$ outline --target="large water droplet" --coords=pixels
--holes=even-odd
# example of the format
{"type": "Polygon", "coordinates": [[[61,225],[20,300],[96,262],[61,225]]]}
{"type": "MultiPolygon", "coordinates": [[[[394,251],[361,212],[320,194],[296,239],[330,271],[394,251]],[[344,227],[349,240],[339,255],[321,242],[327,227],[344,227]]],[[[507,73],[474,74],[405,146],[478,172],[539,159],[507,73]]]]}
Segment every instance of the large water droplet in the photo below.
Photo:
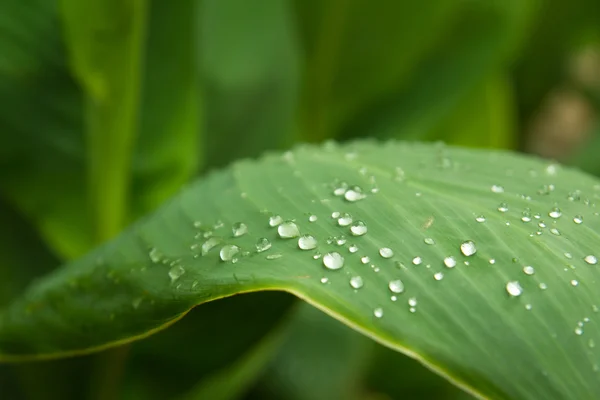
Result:
{"type": "Polygon", "coordinates": [[[394,254],[392,249],[388,248],[380,248],[379,250],[379,254],[384,258],[389,258],[393,257],[394,254]]]}
{"type": "Polygon", "coordinates": [[[283,221],[282,217],[278,215],[274,215],[276,216],[271,216],[269,219],[269,226],[274,227],[280,225],[283,221]]]}
{"type": "Polygon", "coordinates": [[[455,267],[457,263],[454,257],[450,256],[447,257],[443,259],[444,265],[448,268],[453,268],[455,267]]]}
{"type": "Polygon", "coordinates": [[[272,244],[270,242],[267,238],[259,238],[256,243],[255,246],[257,252],[260,253],[265,251],[271,248],[272,244]]]}
{"type": "Polygon", "coordinates": [[[552,218],[556,219],[560,217],[561,217],[562,213],[560,209],[557,207],[555,207],[551,209],[551,211],[547,214],[552,218]]]}
{"type": "Polygon", "coordinates": [[[317,239],[310,235],[302,235],[298,240],[298,247],[303,250],[309,250],[313,249],[317,247],[317,239]]]}
{"type": "Polygon", "coordinates": [[[352,276],[350,280],[350,285],[355,289],[359,289],[363,287],[364,283],[362,277],[358,276],[352,276]]]}
{"type": "Polygon", "coordinates": [[[381,308],[376,308],[373,313],[376,318],[382,318],[383,316],[383,309],[381,308]]]}
{"type": "Polygon", "coordinates": [[[340,254],[337,252],[332,252],[325,254],[323,257],[323,263],[325,267],[332,270],[336,270],[342,268],[344,265],[344,257],[340,254]]]}
{"type": "Polygon", "coordinates": [[[220,243],[220,239],[213,237],[208,239],[203,243],[201,248],[203,257],[205,255],[220,243]]]}
{"type": "Polygon", "coordinates": [[[523,268],[523,272],[527,275],[533,275],[535,273],[535,269],[531,266],[524,266],[523,268]]]}
{"type": "Polygon", "coordinates": [[[185,275],[185,269],[180,265],[175,265],[173,266],[172,266],[168,273],[172,283],[179,279],[184,273],[185,275]]]}
{"type": "Polygon", "coordinates": [[[522,294],[523,290],[518,281],[509,281],[506,285],[506,290],[508,294],[514,297],[520,296],[522,294]]]}
{"type": "Polygon", "coordinates": [[[584,261],[587,263],[591,265],[596,265],[598,262],[598,260],[596,256],[592,255],[588,255],[584,257],[584,261]]]}
{"type": "Polygon", "coordinates": [[[298,237],[300,234],[298,227],[294,222],[290,221],[287,221],[280,224],[277,229],[279,236],[284,239],[288,239],[298,237]]]}
{"type": "Polygon", "coordinates": [[[219,254],[222,261],[232,261],[240,251],[239,247],[235,245],[226,245],[221,248],[221,249],[219,254]]]}
{"type": "Polygon", "coordinates": [[[365,223],[361,221],[355,221],[350,228],[351,234],[355,236],[361,236],[367,233],[367,227],[365,223]]]}
{"type": "Polygon", "coordinates": [[[344,226],[344,227],[349,225],[353,222],[353,218],[352,217],[349,213],[343,213],[338,219],[338,225],[340,226],[344,226]]]}
{"type": "Polygon", "coordinates": [[[235,223],[232,227],[232,232],[234,237],[239,237],[244,235],[248,232],[248,228],[247,225],[241,222],[237,222],[239,223],[235,223]]]}
{"type": "Polygon", "coordinates": [[[475,243],[472,241],[465,241],[460,245],[460,249],[462,253],[466,256],[471,256],[475,254],[477,250],[476,249],[475,243]]]}
{"type": "Polygon", "coordinates": [[[399,279],[395,280],[393,280],[389,282],[388,287],[391,292],[396,293],[400,293],[404,292],[404,286],[403,282],[399,279]]]}

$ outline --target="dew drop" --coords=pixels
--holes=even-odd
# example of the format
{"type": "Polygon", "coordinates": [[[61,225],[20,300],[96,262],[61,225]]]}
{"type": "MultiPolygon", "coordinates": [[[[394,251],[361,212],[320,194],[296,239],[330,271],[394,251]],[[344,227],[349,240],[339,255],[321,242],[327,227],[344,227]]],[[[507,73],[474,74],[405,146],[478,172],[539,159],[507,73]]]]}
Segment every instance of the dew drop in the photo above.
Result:
{"type": "Polygon", "coordinates": [[[548,214],[551,218],[556,219],[560,217],[561,217],[562,213],[560,209],[557,207],[555,207],[551,209],[551,210],[548,214]]]}
{"type": "Polygon", "coordinates": [[[437,281],[439,281],[443,279],[444,275],[442,272],[438,272],[434,274],[434,279],[437,281]]]}
{"type": "Polygon", "coordinates": [[[161,255],[157,248],[152,248],[149,252],[149,256],[150,260],[154,263],[159,263],[161,260],[161,255]]]}
{"type": "Polygon", "coordinates": [[[310,215],[308,219],[310,223],[311,222],[316,222],[318,218],[316,215],[310,215]]]}
{"type": "Polygon", "coordinates": [[[523,290],[518,281],[509,281],[506,285],[506,290],[508,294],[514,297],[520,296],[522,294],[523,290]]]}
{"type": "Polygon", "coordinates": [[[581,224],[583,221],[583,217],[581,215],[577,215],[573,218],[573,222],[577,224],[581,224]]]}
{"type": "Polygon", "coordinates": [[[481,223],[485,222],[486,220],[486,218],[482,215],[480,215],[475,218],[476,222],[481,223]]]}
{"type": "Polygon", "coordinates": [[[472,241],[466,241],[461,244],[460,249],[462,253],[466,256],[471,256],[477,252],[476,247],[474,242],[472,241]]]}
{"type": "Polygon", "coordinates": [[[398,294],[404,292],[404,286],[403,282],[399,279],[395,280],[393,280],[389,282],[388,287],[391,292],[398,294]]]}
{"type": "Polygon", "coordinates": [[[385,247],[387,248],[380,248],[379,251],[380,256],[387,259],[393,257],[394,254],[392,249],[385,247]]]}
{"type": "Polygon", "coordinates": [[[576,335],[581,336],[583,333],[583,329],[580,327],[576,327],[574,331],[576,335]]]}
{"type": "Polygon", "coordinates": [[[266,259],[271,260],[273,260],[281,258],[283,255],[279,253],[275,253],[277,254],[271,254],[266,256],[266,259]]]}
{"type": "Polygon", "coordinates": [[[239,247],[235,245],[226,245],[221,248],[221,249],[219,254],[222,261],[232,261],[235,257],[240,251],[239,247]]]}
{"type": "Polygon", "coordinates": [[[277,215],[269,217],[269,222],[268,222],[270,227],[274,227],[280,225],[283,221],[282,217],[278,215],[277,215]]]}
{"type": "Polygon", "coordinates": [[[280,224],[277,229],[279,236],[284,239],[288,239],[298,237],[300,234],[298,227],[294,222],[290,221],[287,221],[280,224]]]}
{"type": "Polygon", "coordinates": [[[349,252],[351,253],[355,253],[359,250],[358,246],[354,245],[351,245],[349,248],[349,252]]]}
{"type": "Polygon", "coordinates": [[[220,239],[213,237],[208,239],[203,243],[201,247],[202,255],[206,255],[206,254],[220,243],[220,239]]]}
{"type": "Polygon", "coordinates": [[[272,245],[268,239],[263,237],[258,239],[255,245],[256,251],[259,253],[263,252],[271,248],[272,245]]]}
{"type": "Polygon", "coordinates": [[[322,254],[319,252],[317,252],[311,257],[315,260],[319,259],[320,257],[321,259],[322,254]]]}
{"type": "Polygon", "coordinates": [[[352,216],[348,213],[343,213],[338,219],[338,225],[344,227],[350,225],[353,221],[353,220],[352,216]]]}
{"type": "Polygon", "coordinates": [[[176,281],[185,273],[185,269],[181,266],[179,265],[175,265],[169,270],[168,274],[170,278],[172,283],[176,281]]]}
{"type": "Polygon", "coordinates": [[[373,312],[375,317],[378,318],[382,318],[383,316],[383,309],[381,308],[375,308],[373,312]]]}
{"type": "Polygon", "coordinates": [[[337,212],[332,212],[331,217],[335,219],[339,218],[340,216],[340,212],[339,212],[335,211],[337,212]]]}
{"type": "Polygon", "coordinates": [[[391,302],[392,300],[393,302],[397,301],[397,296],[393,296],[395,295],[391,296],[390,300],[391,298],[391,302]]]}
{"type": "Polygon", "coordinates": [[[328,282],[328,278],[326,277],[322,277],[320,280],[320,281],[322,284],[326,284],[328,282]]]}
{"type": "Polygon", "coordinates": [[[332,252],[325,254],[323,257],[323,263],[326,268],[332,270],[336,270],[342,268],[344,265],[344,257],[340,254],[337,252],[332,252]]]}
{"type": "Polygon", "coordinates": [[[355,289],[359,289],[363,287],[364,283],[362,277],[358,276],[354,276],[350,278],[350,283],[351,287],[355,289]]]}
{"type": "Polygon", "coordinates": [[[416,298],[414,297],[412,297],[408,299],[408,305],[411,307],[416,307],[418,303],[416,298]]]}
{"type": "Polygon", "coordinates": [[[555,235],[558,236],[560,236],[561,235],[559,230],[555,228],[551,228],[553,229],[550,229],[550,232],[555,235]]]}
{"type": "Polygon", "coordinates": [[[579,282],[576,280],[572,280],[571,279],[570,284],[575,287],[579,285],[579,282]]]}
{"type": "Polygon", "coordinates": [[[504,192],[504,188],[502,186],[496,185],[492,185],[491,190],[492,192],[497,193],[502,193],[504,192]]]}
{"type": "Polygon", "coordinates": [[[351,234],[354,236],[361,236],[367,233],[367,227],[365,223],[361,221],[357,221],[351,225],[350,230],[351,234]]]}
{"type": "Polygon", "coordinates": [[[363,192],[361,188],[357,186],[352,187],[354,188],[349,189],[345,192],[344,197],[347,201],[351,202],[355,202],[364,199],[366,196],[363,192]]]}
{"type": "Polygon", "coordinates": [[[496,263],[496,260],[495,259],[491,259],[488,261],[490,265],[491,263],[492,265],[496,263]]]}
{"type": "Polygon", "coordinates": [[[232,227],[232,232],[234,237],[239,237],[244,235],[248,232],[248,228],[247,225],[241,222],[237,222],[239,223],[235,223],[232,227]]]}
{"type": "Polygon", "coordinates": [[[526,223],[531,222],[532,218],[531,219],[531,214],[529,210],[524,210],[522,213],[521,221],[526,223]]]}
{"type": "Polygon", "coordinates": [[[361,263],[364,264],[368,264],[370,261],[370,257],[366,256],[362,256],[364,257],[361,257],[361,263]]]}
{"type": "Polygon", "coordinates": [[[443,259],[444,265],[448,268],[453,268],[455,267],[457,263],[454,257],[450,256],[447,257],[443,259]]]}
{"type": "Polygon", "coordinates": [[[422,258],[418,256],[413,258],[412,263],[415,265],[420,265],[422,262],[422,258]]]}
{"type": "Polygon", "coordinates": [[[547,284],[546,284],[542,282],[543,283],[541,283],[538,285],[541,290],[546,290],[547,288],[547,284]]]}
{"type": "Polygon", "coordinates": [[[424,241],[425,244],[430,245],[434,245],[435,243],[434,239],[430,238],[425,238],[424,241]]]}
{"type": "Polygon", "coordinates": [[[302,235],[298,240],[298,247],[302,250],[311,250],[317,247],[317,241],[313,236],[309,235],[302,235]]]}
{"type": "Polygon", "coordinates": [[[343,182],[340,182],[334,189],[333,194],[336,196],[343,196],[345,193],[348,187],[347,183],[343,182]]]}
{"type": "Polygon", "coordinates": [[[497,209],[500,212],[504,213],[508,211],[509,209],[507,204],[503,202],[502,204],[501,202],[497,209]]]}
{"type": "Polygon", "coordinates": [[[592,265],[596,265],[598,262],[598,260],[596,256],[592,255],[586,255],[588,256],[584,257],[584,261],[588,264],[592,265]]]}
{"type": "Polygon", "coordinates": [[[526,310],[530,311],[532,309],[532,305],[530,304],[526,304],[525,307],[526,310]]]}
{"type": "Polygon", "coordinates": [[[527,266],[523,267],[523,272],[527,275],[533,275],[535,272],[534,268],[531,266],[527,266]]]}

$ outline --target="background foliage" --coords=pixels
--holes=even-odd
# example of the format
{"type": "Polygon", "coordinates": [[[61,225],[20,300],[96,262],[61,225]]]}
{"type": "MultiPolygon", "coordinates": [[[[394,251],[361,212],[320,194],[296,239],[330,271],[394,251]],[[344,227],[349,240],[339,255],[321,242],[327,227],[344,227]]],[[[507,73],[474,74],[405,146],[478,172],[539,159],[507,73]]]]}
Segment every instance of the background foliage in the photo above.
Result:
{"type": "MultiPolygon", "coordinates": [[[[466,146],[517,149],[574,164],[600,175],[598,112],[600,108],[600,3],[593,0],[432,1],[425,6],[406,1],[376,0],[267,0],[259,2],[236,0],[184,0],[173,2],[152,0],[34,1],[6,0],[0,7],[0,305],[8,304],[31,281],[115,235],[134,220],[156,208],[191,178],[240,158],[256,156],[269,149],[285,149],[295,143],[370,137],[444,142],[466,146]]],[[[458,398],[466,396],[412,361],[375,344],[284,294],[260,293],[204,305],[170,329],[120,351],[74,359],[0,367],[0,394],[8,399],[123,398],[249,398],[330,399],[334,393],[346,398],[458,398]],[[386,379],[389,364],[405,371],[405,382],[386,379]],[[220,381],[236,382],[224,394],[220,381]]]]}

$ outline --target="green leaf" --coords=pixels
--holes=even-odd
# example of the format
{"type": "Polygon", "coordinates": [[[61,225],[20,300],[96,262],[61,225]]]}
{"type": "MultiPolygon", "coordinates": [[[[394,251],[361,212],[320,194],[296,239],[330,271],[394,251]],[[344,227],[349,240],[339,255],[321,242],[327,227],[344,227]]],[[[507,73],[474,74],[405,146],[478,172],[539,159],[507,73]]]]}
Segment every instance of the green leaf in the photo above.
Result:
{"type": "Polygon", "coordinates": [[[569,168],[506,152],[470,150],[431,145],[391,143],[384,145],[366,142],[343,146],[303,147],[282,156],[268,155],[258,162],[246,160],[190,186],[152,216],[140,222],[113,241],[37,283],[0,313],[0,360],[11,361],[62,356],[91,351],[147,336],[177,321],[197,304],[240,293],[261,290],[282,290],[294,294],[378,342],[417,359],[466,390],[480,397],[532,399],[596,398],[600,396],[598,355],[599,329],[596,321],[600,296],[596,291],[599,219],[594,207],[600,188],[599,180],[569,168]],[[294,236],[293,225],[269,226],[269,215],[295,221],[301,233],[314,235],[319,250],[300,251],[297,239],[281,239],[277,232],[294,236]],[[352,237],[350,228],[331,218],[333,212],[349,213],[366,224],[368,233],[352,237]],[[356,201],[359,189],[350,188],[343,197],[332,194],[341,181],[360,187],[366,197],[356,201]],[[212,236],[223,241],[202,256],[201,247],[212,236]],[[248,227],[248,233],[232,238],[232,226],[241,221],[248,227]],[[272,247],[262,253],[254,250],[258,238],[268,238],[272,247]],[[349,283],[352,277],[361,276],[364,286],[354,290],[349,283]],[[232,245],[239,246],[236,262],[219,260],[232,256],[232,245]],[[338,265],[335,251],[345,259],[342,269],[331,270],[338,265]],[[444,258],[454,256],[456,267],[445,267],[444,258]],[[309,215],[318,216],[316,222],[309,222],[309,215]],[[343,234],[347,243],[338,246],[343,234]],[[399,292],[401,278],[405,291],[399,292]]]}

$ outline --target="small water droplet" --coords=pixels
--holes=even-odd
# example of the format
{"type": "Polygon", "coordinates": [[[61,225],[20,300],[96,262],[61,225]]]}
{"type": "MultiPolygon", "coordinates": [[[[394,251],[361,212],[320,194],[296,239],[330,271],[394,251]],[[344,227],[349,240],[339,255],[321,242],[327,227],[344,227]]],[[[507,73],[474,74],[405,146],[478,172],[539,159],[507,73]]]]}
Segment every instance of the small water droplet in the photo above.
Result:
{"type": "Polygon", "coordinates": [[[486,220],[486,218],[482,215],[480,215],[475,218],[476,222],[481,223],[485,222],[486,220]]]}
{"type": "Polygon", "coordinates": [[[314,257],[312,258],[316,260],[320,258],[321,258],[322,254],[320,252],[316,252],[312,257],[314,257]]]}
{"type": "Polygon", "coordinates": [[[221,249],[219,254],[222,261],[232,261],[235,257],[240,251],[239,247],[235,245],[226,245],[221,248],[221,249]]]}
{"type": "Polygon", "coordinates": [[[337,252],[332,252],[325,254],[323,257],[323,263],[325,267],[331,270],[336,270],[342,268],[344,265],[344,257],[340,254],[337,252]]]}
{"type": "Polygon", "coordinates": [[[283,255],[279,253],[274,253],[276,254],[271,254],[266,256],[266,259],[271,260],[273,260],[281,258],[283,255]]]}
{"type": "Polygon", "coordinates": [[[438,272],[434,274],[434,279],[437,281],[439,281],[443,279],[444,275],[442,272],[438,272]]]}
{"type": "Polygon", "coordinates": [[[574,331],[576,335],[580,336],[581,335],[583,334],[583,328],[580,327],[576,327],[574,331]]]}
{"type": "Polygon", "coordinates": [[[269,218],[269,222],[268,222],[270,227],[275,227],[281,224],[283,221],[282,217],[278,215],[274,215],[269,218]]]}
{"type": "Polygon", "coordinates": [[[546,290],[547,288],[547,284],[543,283],[541,283],[538,285],[541,290],[546,290]]]}
{"type": "Polygon", "coordinates": [[[577,215],[573,218],[573,222],[577,224],[581,224],[583,221],[583,217],[581,215],[577,215]]]}
{"type": "Polygon", "coordinates": [[[418,256],[413,258],[412,263],[415,265],[420,265],[422,262],[422,258],[418,256]]]}
{"type": "Polygon", "coordinates": [[[425,238],[424,241],[425,244],[430,245],[434,245],[435,243],[434,239],[430,238],[425,238]]]}
{"type": "Polygon", "coordinates": [[[392,249],[388,248],[380,248],[379,251],[380,256],[387,259],[393,257],[394,254],[392,249]]]}
{"type": "Polygon", "coordinates": [[[350,225],[353,221],[353,220],[352,216],[348,213],[343,213],[338,219],[338,225],[344,227],[350,225]]]}
{"type": "Polygon", "coordinates": [[[475,254],[477,250],[476,249],[475,243],[472,241],[466,241],[461,244],[460,249],[464,256],[471,256],[475,254]]]}
{"type": "Polygon", "coordinates": [[[579,282],[576,280],[572,280],[571,279],[570,284],[575,287],[579,285],[579,282]]]}
{"type": "Polygon", "coordinates": [[[562,213],[560,209],[557,207],[553,207],[548,214],[551,218],[556,219],[560,217],[561,217],[562,213]]]}
{"type": "Polygon", "coordinates": [[[355,253],[359,250],[358,246],[354,245],[351,245],[349,248],[349,252],[351,253],[355,253]]]}
{"type": "Polygon", "coordinates": [[[521,220],[526,223],[531,222],[532,218],[531,219],[531,214],[529,210],[530,209],[523,210],[521,220]]]}
{"type": "Polygon", "coordinates": [[[504,188],[502,186],[496,185],[492,185],[491,190],[492,192],[497,193],[502,193],[504,192],[504,188]]]}
{"type": "Polygon", "coordinates": [[[247,225],[241,222],[236,222],[232,227],[232,232],[234,237],[239,237],[244,235],[248,232],[248,228],[247,225]]]}
{"type": "Polygon", "coordinates": [[[351,225],[350,230],[351,234],[354,236],[361,236],[367,233],[367,227],[365,223],[361,221],[356,221],[351,225]]]}
{"type": "Polygon", "coordinates": [[[161,260],[161,255],[157,248],[152,248],[149,252],[149,256],[150,260],[154,263],[159,263],[161,260]]]}
{"type": "Polygon", "coordinates": [[[310,235],[302,235],[298,240],[298,247],[303,250],[311,250],[317,247],[317,239],[310,235]]]}
{"type": "Polygon", "coordinates": [[[499,210],[497,211],[504,213],[508,211],[509,209],[507,203],[503,202],[504,203],[500,203],[500,204],[497,209],[499,210]]]}
{"type": "Polygon", "coordinates": [[[287,239],[298,237],[300,234],[298,227],[294,222],[290,221],[287,221],[280,224],[277,229],[280,238],[287,239]]]}
{"type": "Polygon", "coordinates": [[[180,265],[176,265],[172,266],[168,273],[172,283],[179,279],[185,272],[185,269],[180,265]]]}
{"type": "Polygon", "coordinates": [[[376,308],[373,313],[376,318],[382,318],[383,316],[383,309],[381,308],[376,308]]]}
{"type": "Polygon", "coordinates": [[[393,280],[389,282],[388,287],[390,291],[397,294],[405,292],[404,291],[404,286],[403,282],[399,279],[395,280],[393,280]]]}
{"type": "Polygon", "coordinates": [[[392,299],[390,300],[394,302],[397,301],[397,296],[393,295],[393,297],[392,295],[390,299],[392,299]]]}
{"type": "Polygon", "coordinates": [[[308,219],[310,223],[311,222],[316,222],[318,218],[316,215],[310,215],[308,219]]]}
{"type": "Polygon", "coordinates": [[[364,257],[361,257],[361,263],[364,264],[368,264],[370,261],[370,257],[366,256],[362,256],[364,257]]]}
{"type": "Polygon", "coordinates": [[[414,297],[412,297],[408,299],[408,303],[410,307],[416,307],[418,303],[416,298],[414,297]]]}
{"type": "Polygon", "coordinates": [[[592,255],[588,255],[584,257],[584,261],[588,264],[592,265],[596,265],[598,262],[598,260],[596,256],[592,255]]]}
{"type": "Polygon", "coordinates": [[[203,256],[207,254],[207,253],[215,247],[221,242],[219,238],[211,237],[204,242],[201,247],[202,254],[203,256]]]}
{"type": "Polygon", "coordinates": [[[332,212],[331,217],[334,219],[336,219],[340,217],[340,212],[339,212],[335,211],[337,212],[332,212]]]}
{"type": "Polygon", "coordinates": [[[559,236],[561,235],[559,230],[555,228],[551,228],[553,229],[550,229],[550,232],[554,235],[559,236]]]}
{"type": "Polygon", "coordinates": [[[361,188],[357,186],[352,187],[354,188],[349,189],[345,192],[344,197],[347,201],[351,202],[355,202],[363,199],[367,196],[363,192],[361,188]]]}
{"type": "Polygon", "coordinates": [[[259,253],[263,252],[271,248],[272,245],[268,239],[263,237],[258,239],[255,245],[256,251],[259,253]]]}
{"type": "Polygon", "coordinates": [[[358,289],[362,288],[364,284],[363,281],[362,277],[358,276],[354,276],[350,278],[350,284],[352,288],[357,289],[358,289]]]}
{"type": "Polygon", "coordinates": [[[448,268],[453,268],[455,267],[457,263],[454,257],[453,256],[449,256],[445,258],[444,257],[443,263],[444,261],[444,265],[448,268]]]}
{"type": "Polygon", "coordinates": [[[530,304],[526,304],[525,307],[526,310],[530,311],[532,309],[532,305],[530,304]]]}
{"type": "Polygon", "coordinates": [[[509,281],[506,285],[506,290],[508,294],[514,297],[520,296],[522,294],[523,290],[518,281],[509,281]]]}
{"type": "Polygon", "coordinates": [[[326,284],[328,282],[328,278],[326,277],[322,277],[320,280],[320,281],[322,284],[326,284]]]}
{"type": "Polygon", "coordinates": [[[523,268],[523,272],[527,275],[533,275],[535,273],[535,269],[531,266],[524,266],[523,268]]]}
{"type": "Polygon", "coordinates": [[[489,262],[489,264],[493,264],[492,265],[496,263],[496,260],[494,259],[490,259],[489,262]]]}

